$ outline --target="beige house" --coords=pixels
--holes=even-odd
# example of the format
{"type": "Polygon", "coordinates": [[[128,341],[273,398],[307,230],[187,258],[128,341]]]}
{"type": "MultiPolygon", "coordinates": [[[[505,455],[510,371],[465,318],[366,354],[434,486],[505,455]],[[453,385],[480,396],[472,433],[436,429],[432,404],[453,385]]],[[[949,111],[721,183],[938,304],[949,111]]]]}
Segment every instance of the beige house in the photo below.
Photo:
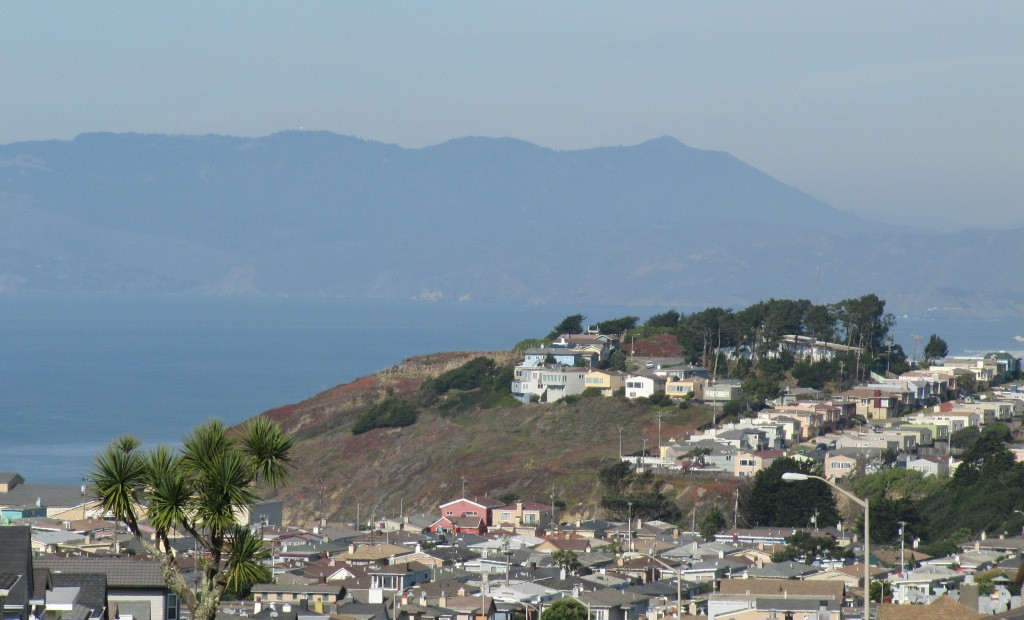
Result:
{"type": "Polygon", "coordinates": [[[733,473],[738,477],[751,477],[759,471],[768,467],[778,458],[785,456],[785,451],[781,450],[763,450],[761,451],[742,451],[736,455],[734,469],[733,473]]]}
{"type": "Polygon", "coordinates": [[[866,419],[881,420],[896,418],[900,410],[900,401],[898,396],[886,393],[879,389],[855,388],[840,394],[836,401],[841,402],[852,402],[856,404],[856,414],[866,419]]]}
{"type": "Polygon", "coordinates": [[[625,388],[625,383],[626,373],[612,370],[592,370],[584,376],[584,388],[595,388],[601,390],[602,395],[608,397],[612,396],[616,390],[625,388]]]}
{"type": "Polygon", "coordinates": [[[702,401],[712,403],[723,403],[739,399],[742,393],[741,385],[739,381],[725,380],[712,383],[709,383],[704,386],[703,396],[702,401]]]}
{"type": "Polygon", "coordinates": [[[847,477],[855,471],[857,466],[857,460],[852,457],[839,454],[831,454],[825,457],[824,466],[825,477],[830,480],[834,480],[847,477]]]}
{"type": "Polygon", "coordinates": [[[762,579],[721,579],[718,592],[710,595],[708,605],[708,617],[744,620],[768,620],[772,618],[778,620],[790,614],[795,618],[812,617],[817,619],[840,620],[842,616],[842,607],[846,593],[845,584],[841,581],[788,580],[762,579]]]}
{"type": "Polygon", "coordinates": [[[514,504],[491,509],[493,523],[490,528],[499,529],[514,529],[525,527],[534,529],[543,523],[549,523],[552,519],[552,506],[532,501],[518,501],[514,504]]]}
{"type": "Polygon", "coordinates": [[[685,378],[675,378],[669,377],[666,382],[665,391],[669,397],[678,399],[685,398],[689,393],[693,392],[693,398],[699,401],[704,400],[704,386],[709,382],[706,378],[696,376],[685,378]]]}
{"type": "Polygon", "coordinates": [[[339,583],[292,584],[257,584],[252,587],[252,594],[256,602],[276,603],[280,602],[285,603],[306,601],[311,609],[318,605],[335,603],[345,596],[345,587],[339,583]]]}

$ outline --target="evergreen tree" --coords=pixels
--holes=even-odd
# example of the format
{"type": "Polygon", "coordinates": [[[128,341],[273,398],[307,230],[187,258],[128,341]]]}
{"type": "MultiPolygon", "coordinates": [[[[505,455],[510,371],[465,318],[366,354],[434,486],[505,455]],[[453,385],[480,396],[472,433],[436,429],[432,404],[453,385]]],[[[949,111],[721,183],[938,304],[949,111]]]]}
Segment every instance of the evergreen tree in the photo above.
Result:
{"type": "Polygon", "coordinates": [[[926,344],[924,350],[925,359],[929,361],[946,357],[948,354],[948,344],[941,338],[933,333],[926,344]]]}
{"type": "Polygon", "coordinates": [[[756,473],[750,491],[745,500],[743,510],[746,522],[759,525],[803,527],[808,525],[817,514],[817,524],[836,524],[839,519],[834,495],[828,485],[818,480],[810,480],[798,482],[787,482],[782,480],[782,473],[795,472],[816,475],[820,475],[809,463],[785,457],[774,461],[771,466],[756,473]]]}

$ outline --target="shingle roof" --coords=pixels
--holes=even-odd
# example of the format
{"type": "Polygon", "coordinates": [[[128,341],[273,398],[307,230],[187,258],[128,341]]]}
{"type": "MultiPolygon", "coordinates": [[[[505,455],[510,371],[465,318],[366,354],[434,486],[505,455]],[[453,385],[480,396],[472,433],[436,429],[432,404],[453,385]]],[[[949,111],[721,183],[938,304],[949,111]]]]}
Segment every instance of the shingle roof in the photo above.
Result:
{"type": "Polygon", "coordinates": [[[8,590],[20,579],[21,575],[16,573],[4,572],[0,572],[0,590],[8,590]]]}
{"type": "Polygon", "coordinates": [[[719,591],[723,594],[749,594],[757,596],[784,596],[793,597],[806,596],[829,597],[840,601],[844,595],[845,585],[841,582],[837,582],[814,580],[745,579],[727,579],[719,581],[719,591]]]}
{"type": "Polygon", "coordinates": [[[109,558],[87,557],[79,558],[50,556],[40,556],[35,559],[36,564],[50,569],[54,573],[101,573],[106,575],[108,588],[167,588],[159,564],[154,561],[137,560],[126,558],[109,558]]]}
{"type": "Polygon", "coordinates": [[[96,499],[89,493],[83,494],[80,486],[76,485],[56,484],[19,484],[8,491],[0,494],[0,506],[12,506],[16,507],[35,506],[38,499],[41,506],[52,507],[71,507],[94,501],[96,499]]]}
{"type": "Polygon", "coordinates": [[[80,590],[75,602],[81,605],[97,611],[105,609],[107,605],[107,582],[106,575],[99,573],[52,573],[51,578],[54,587],[78,587],[80,590]]]}
{"type": "Polygon", "coordinates": [[[31,531],[29,527],[23,526],[12,526],[8,527],[0,527],[0,573],[7,573],[21,576],[8,587],[9,592],[6,598],[8,604],[24,604],[28,602],[28,597],[31,593],[32,570],[31,543],[31,531]]]}
{"type": "Polygon", "coordinates": [[[881,605],[878,610],[878,620],[965,620],[989,617],[971,611],[959,603],[946,596],[942,596],[929,605],[908,605],[886,604],[881,605]]]}

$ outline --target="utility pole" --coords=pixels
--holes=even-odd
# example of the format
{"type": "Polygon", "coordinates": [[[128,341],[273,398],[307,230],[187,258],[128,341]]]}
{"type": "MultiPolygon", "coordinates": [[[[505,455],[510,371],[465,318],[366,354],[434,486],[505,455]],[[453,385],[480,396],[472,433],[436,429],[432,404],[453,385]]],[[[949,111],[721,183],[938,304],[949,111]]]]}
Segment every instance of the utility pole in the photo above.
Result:
{"type": "Polygon", "coordinates": [[[317,477],[318,489],[318,525],[322,525],[325,523],[324,506],[324,497],[326,486],[325,479],[323,475],[317,477]]]}
{"type": "Polygon", "coordinates": [[[555,519],[555,487],[552,487],[551,496],[551,524],[553,528],[557,525],[555,519]]]}
{"type": "Polygon", "coordinates": [[[738,528],[738,501],[739,489],[737,488],[735,489],[734,512],[734,530],[738,528]]]}
{"type": "Polygon", "coordinates": [[[632,509],[633,501],[627,502],[628,508],[627,536],[627,550],[632,552],[632,509]]]}
{"type": "Polygon", "coordinates": [[[900,538],[900,549],[901,553],[900,558],[900,575],[902,576],[905,571],[905,563],[904,554],[905,550],[904,543],[904,531],[906,523],[905,521],[899,521],[900,526],[899,530],[900,538]]]}
{"type": "Polygon", "coordinates": [[[820,265],[816,269],[816,294],[815,305],[820,305],[820,265]]]}
{"type": "Polygon", "coordinates": [[[618,431],[619,443],[619,459],[621,462],[622,456],[622,432],[623,428],[619,427],[618,431]]]}
{"type": "Polygon", "coordinates": [[[658,437],[659,457],[660,455],[660,447],[662,444],[662,412],[659,411],[657,415],[658,415],[658,437]]]}
{"type": "Polygon", "coordinates": [[[891,355],[893,343],[893,339],[891,334],[888,339],[887,347],[886,374],[888,376],[890,369],[891,355]]]}
{"type": "Polygon", "coordinates": [[[463,477],[461,477],[462,487],[462,498],[466,499],[466,479],[463,475],[463,477]]]}

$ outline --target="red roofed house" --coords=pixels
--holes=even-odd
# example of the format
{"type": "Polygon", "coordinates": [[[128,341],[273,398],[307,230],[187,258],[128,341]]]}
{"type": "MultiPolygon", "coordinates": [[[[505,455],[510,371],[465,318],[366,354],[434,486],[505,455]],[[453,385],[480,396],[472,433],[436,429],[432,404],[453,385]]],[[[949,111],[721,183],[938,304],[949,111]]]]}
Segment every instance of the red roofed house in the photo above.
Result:
{"type": "Polygon", "coordinates": [[[492,509],[501,506],[501,503],[487,498],[480,500],[473,500],[462,498],[440,505],[441,518],[434,522],[429,528],[431,532],[439,532],[460,533],[467,532],[477,534],[484,534],[492,522],[492,509]]]}

